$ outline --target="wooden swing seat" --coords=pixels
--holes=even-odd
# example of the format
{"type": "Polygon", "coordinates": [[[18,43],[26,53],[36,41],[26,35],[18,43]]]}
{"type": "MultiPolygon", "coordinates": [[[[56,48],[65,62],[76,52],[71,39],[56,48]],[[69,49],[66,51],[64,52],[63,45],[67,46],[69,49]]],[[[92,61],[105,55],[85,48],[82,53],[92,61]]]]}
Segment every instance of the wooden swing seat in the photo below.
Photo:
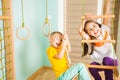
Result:
{"type": "Polygon", "coordinates": [[[94,68],[105,69],[109,69],[116,70],[117,68],[117,66],[111,66],[99,65],[92,65],[86,64],[86,67],[90,68],[94,68]]]}
{"type": "MultiPolygon", "coordinates": [[[[117,66],[110,66],[98,65],[92,65],[86,64],[84,65],[88,68],[95,68],[104,69],[108,69],[117,70],[117,66]]],[[[72,79],[72,80],[76,80],[79,74],[78,72],[72,79]]]]}

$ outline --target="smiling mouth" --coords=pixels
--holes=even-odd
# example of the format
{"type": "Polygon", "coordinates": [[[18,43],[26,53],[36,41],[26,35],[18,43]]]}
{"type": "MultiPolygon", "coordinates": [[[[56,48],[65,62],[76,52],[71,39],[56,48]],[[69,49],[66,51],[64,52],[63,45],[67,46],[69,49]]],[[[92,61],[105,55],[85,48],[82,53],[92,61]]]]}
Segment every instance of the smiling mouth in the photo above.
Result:
{"type": "Polygon", "coordinates": [[[98,29],[96,33],[95,34],[97,39],[100,35],[99,30],[98,29]],[[99,34],[98,35],[98,33],[99,33],[99,34]]]}
{"type": "Polygon", "coordinates": [[[60,43],[56,43],[57,46],[60,46],[60,43]]]}
{"type": "Polygon", "coordinates": [[[98,29],[96,32],[93,33],[96,35],[97,35],[99,31],[98,29]]]}

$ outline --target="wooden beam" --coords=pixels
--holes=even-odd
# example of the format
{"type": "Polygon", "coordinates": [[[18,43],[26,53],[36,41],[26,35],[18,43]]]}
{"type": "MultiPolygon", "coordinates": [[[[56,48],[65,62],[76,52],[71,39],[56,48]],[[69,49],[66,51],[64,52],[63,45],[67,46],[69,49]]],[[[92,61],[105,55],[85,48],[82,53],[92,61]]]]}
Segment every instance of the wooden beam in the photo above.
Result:
{"type": "Polygon", "coordinates": [[[82,21],[83,20],[88,19],[92,19],[105,18],[114,18],[116,16],[114,15],[99,15],[95,16],[92,16],[88,18],[84,17],[86,16],[81,16],[82,21]]]}
{"type": "MultiPolygon", "coordinates": [[[[103,7],[103,13],[104,15],[108,14],[112,14],[110,13],[112,12],[110,8],[111,4],[109,3],[112,1],[108,0],[104,0],[103,7]]],[[[110,21],[106,18],[104,19],[103,20],[103,24],[108,25],[108,21],[110,21]]]]}
{"type": "Polygon", "coordinates": [[[9,16],[0,16],[0,19],[11,19],[11,17],[9,16]]]}
{"type": "Polygon", "coordinates": [[[94,68],[105,69],[109,69],[116,70],[117,68],[117,66],[110,66],[98,65],[90,65],[86,64],[86,67],[90,68],[94,68]]]}
{"type": "Polygon", "coordinates": [[[109,43],[115,43],[117,41],[113,40],[83,40],[80,42],[85,43],[85,42],[88,43],[94,43],[98,42],[109,43]]]}
{"type": "Polygon", "coordinates": [[[6,80],[16,80],[15,69],[15,60],[14,56],[15,58],[14,51],[14,39],[13,35],[14,37],[13,31],[14,33],[13,29],[14,31],[13,26],[13,22],[12,7],[12,0],[1,0],[2,8],[2,9],[6,9],[9,8],[9,10],[2,10],[2,16],[1,14],[0,19],[1,19],[5,20],[3,22],[3,26],[4,32],[3,30],[4,34],[4,39],[5,52],[6,54],[5,55],[6,59],[5,57],[6,64],[4,64],[9,66],[7,68],[6,66],[6,70],[5,73],[6,71],[5,77],[6,75],[6,80]],[[5,38],[6,36],[10,36],[7,38],[5,38]]]}

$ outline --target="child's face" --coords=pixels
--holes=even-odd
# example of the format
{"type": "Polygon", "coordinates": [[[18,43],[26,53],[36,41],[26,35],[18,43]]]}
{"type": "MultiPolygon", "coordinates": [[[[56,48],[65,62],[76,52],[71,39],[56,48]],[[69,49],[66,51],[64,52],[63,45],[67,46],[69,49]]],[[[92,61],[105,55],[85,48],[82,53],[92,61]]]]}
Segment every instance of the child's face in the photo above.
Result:
{"type": "Polygon", "coordinates": [[[62,38],[63,36],[57,33],[55,33],[55,34],[51,36],[50,41],[52,46],[56,48],[57,48],[61,45],[62,41],[62,38]]]}
{"type": "Polygon", "coordinates": [[[101,30],[99,25],[93,22],[91,22],[87,24],[85,28],[88,34],[88,35],[92,36],[96,38],[100,36],[100,30],[101,30]]]}

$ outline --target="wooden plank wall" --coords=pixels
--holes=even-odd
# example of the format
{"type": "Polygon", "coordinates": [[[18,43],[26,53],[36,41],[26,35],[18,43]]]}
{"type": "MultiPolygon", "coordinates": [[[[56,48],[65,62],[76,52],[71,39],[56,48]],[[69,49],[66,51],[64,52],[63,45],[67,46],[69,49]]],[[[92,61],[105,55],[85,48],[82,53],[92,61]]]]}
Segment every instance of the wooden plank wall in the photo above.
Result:
{"type": "Polygon", "coordinates": [[[81,61],[86,63],[90,63],[90,59],[89,56],[87,56],[83,58],[81,58],[82,51],[81,38],[78,32],[78,28],[80,27],[81,23],[81,16],[87,14],[87,13],[96,14],[97,12],[97,0],[67,0],[67,11],[66,15],[67,13],[66,19],[67,17],[66,22],[66,28],[67,28],[66,30],[68,34],[70,41],[72,49],[71,53],[70,54],[71,59],[72,63],[73,64],[81,62],[81,61]]]}

